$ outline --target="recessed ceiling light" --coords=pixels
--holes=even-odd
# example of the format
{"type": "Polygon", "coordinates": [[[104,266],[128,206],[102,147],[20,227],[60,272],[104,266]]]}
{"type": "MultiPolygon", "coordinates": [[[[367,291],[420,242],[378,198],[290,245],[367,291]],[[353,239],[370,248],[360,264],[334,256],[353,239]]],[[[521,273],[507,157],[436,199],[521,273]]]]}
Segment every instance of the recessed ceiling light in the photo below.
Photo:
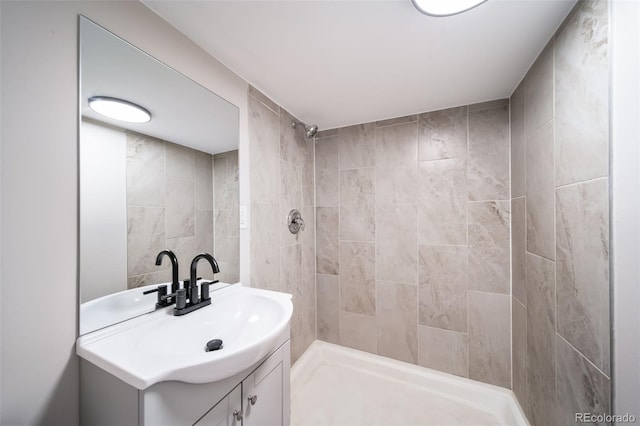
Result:
{"type": "Polygon", "coordinates": [[[150,121],[151,115],[149,111],[142,107],[131,102],[116,98],[101,96],[95,96],[88,99],[89,106],[95,111],[100,114],[110,118],[122,121],[136,123],[144,123],[150,121]]]}
{"type": "Polygon", "coordinates": [[[464,12],[478,6],[488,0],[412,0],[415,7],[422,13],[432,16],[450,16],[464,12]]]}

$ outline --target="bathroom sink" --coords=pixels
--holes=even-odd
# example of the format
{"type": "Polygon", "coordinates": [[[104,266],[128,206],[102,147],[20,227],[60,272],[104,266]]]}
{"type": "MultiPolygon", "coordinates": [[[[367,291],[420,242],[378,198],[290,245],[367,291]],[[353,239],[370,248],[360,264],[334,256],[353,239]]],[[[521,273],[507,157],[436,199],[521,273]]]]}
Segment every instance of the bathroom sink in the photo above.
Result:
{"type": "Polygon", "coordinates": [[[291,296],[287,294],[251,288],[236,284],[212,293],[210,305],[183,316],[172,316],[172,306],[94,332],[80,337],[77,342],[76,351],[78,355],[141,391],[158,382],[174,380],[189,383],[207,383],[222,380],[240,372],[253,365],[273,350],[278,338],[288,325],[292,314],[291,296]],[[220,350],[205,352],[205,346],[211,339],[222,339],[223,345],[220,350]]]}

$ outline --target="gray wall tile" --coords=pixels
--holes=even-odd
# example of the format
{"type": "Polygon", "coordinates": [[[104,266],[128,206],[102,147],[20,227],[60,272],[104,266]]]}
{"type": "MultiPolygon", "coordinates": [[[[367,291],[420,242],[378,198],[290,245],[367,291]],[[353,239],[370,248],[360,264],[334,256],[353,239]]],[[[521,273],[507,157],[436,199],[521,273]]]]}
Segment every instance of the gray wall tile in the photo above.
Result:
{"type": "Polygon", "coordinates": [[[419,115],[419,161],[433,160],[455,158],[466,158],[467,154],[467,106],[460,107],[425,113],[419,115]]]}
{"type": "Polygon", "coordinates": [[[344,170],[340,171],[340,239],[346,240],[365,241],[371,241],[375,240],[375,205],[376,201],[375,196],[375,180],[376,168],[365,168],[361,169],[344,170]]]}
{"type": "Polygon", "coordinates": [[[464,377],[468,377],[468,354],[467,335],[465,334],[423,326],[419,326],[419,365],[464,377]]]}
{"type": "Polygon", "coordinates": [[[609,156],[609,119],[608,115],[609,99],[608,28],[608,1],[584,1],[578,9],[570,16],[556,36],[555,71],[556,143],[556,185],[563,185],[606,176],[608,175],[609,156]]]}
{"type": "Polygon", "coordinates": [[[418,360],[417,311],[417,286],[406,284],[378,281],[376,286],[377,294],[377,333],[378,354],[403,361],[416,364],[418,360]]]}
{"type": "Polygon", "coordinates": [[[380,204],[403,203],[415,203],[418,193],[418,173],[416,164],[409,166],[402,166],[390,168],[377,167],[376,172],[376,183],[375,187],[376,193],[376,203],[380,204]]]}
{"type": "Polygon", "coordinates": [[[300,232],[296,234],[291,233],[286,225],[286,219],[289,213],[293,209],[302,210],[302,168],[288,162],[282,160],[281,165],[281,185],[280,216],[282,221],[280,226],[281,234],[281,245],[289,245],[301,242],[302,236],[300,232]]]}
{"type": "Polygon", "coordinates": [[[184,180],[193,181],[194,179],[195,163],[195,157],[196,151],[192,149],[183,146],[168,142],[165,142],[165,162],[166,178],[169,180],[184,180]]]}
{"type": "Polygon", "coordinates": [[[555,262],[527,253],[526,262],[527,288],[527,380],[529,393],[528,398],[533,424],[547,425],[556,424],[554,415],[555,393],[555,304],[554,297],[555,275],[555,262]]]}
{"type": "Polygon", "coordinates": [[[498,108],[469,112],[468,117],[469,132],[468,169],[469,200],[473,201],[496,200],[508,199],[510,194],[509,183],[509,111],[508,106],[498,108]]]}
{"type": "Polygon", "coordinates": [[[610,366],[609,274],[609,213],[608,178],[593,181],[561,188],[556,191],[557,269],[558,332],[603,371],[608,374],[610,366]]]}
{"type": "Polygon", "coordinates": [[[127,234],[127,276],[134,276],[156,271],[165,267],[155,267],[155,258],[158,252],[165,248],[165,209],[161,207],[150,207],[128,206],[127,211],[128,230],[127,234]]]}
{"type": "MultiPolygon", "coordinates": [[[[611,398],[611,384],[609,378],[600,371],[561,337],[556,334],[557,348],[557,390],[558,424],[575,424],[575,413],[590,413],[596,415],[602,415],[611,414],[610,402],[611,398]]],[[[605,426],[610,423],[601,422],[596,424],[605,426]]]]}
{"type": "Polygon", "coordinates": [[[512,388],[521,407],[526,413],[528,409],[528,400],[527,377],[526,363],[527,359],[527,317],[526,308],[516,299],[512,297],[512,309],[511,313],[512,329],[512,388]]]}
{"type": "Polygon", "coordinates": [[[340,311],[340,344],[349,347],[356,349],[375,353],[377,348],[377,339],[376,316],[340,311]]]}
{"type": "Polygon", "coordinates": [[[341,310],[360,314],[375,315],[376,310],[375,291],[375,243],[340,241],[340,286],[341,310]]]}
{"type": "Polygon", "coordinates": [[[554,84],[553,80],[554,66],[553,62],[554,58],[553,44],[551,42],[543,51],[529,71],[526,77],[525,94],[525,121],[526,137],[532,135],[553,118],[554,110],[553,98],[554,96],[554,84]]]}
{"type": "Polygon", "coordinates": [[[303,316],[304,316],[303,323],[303,345],[305,351],[311,343],[316,340],[317,336],[316,311],[317,302],[316,299],[316,277],[315,274],[307,276],[303,279],[303,301],[304,305],[303,316]]]}
{"type": "Polygon", "coordinates": [[[378,205],[376,211],[376,255],[377,279],[382,280],[417,284],[417,238],[416,234],[417,224],[417,209],[415,204],[398,204],[394,205],[378,205]]]}
{"type": "Polygon", "coordinates": [[[316,279],[317,291],[317,338],[332,343],[340,344],[340,338],[339,291],[339,277],[335,275],[328,275],[318,274],[316,279]]]}
{"type": "Polygon", "coordinates": [[[291,321],[294,322],[301,321],[303,317],[303,310],[304,306],[303,293],[302,258],[302,244],[295,244],[280,248],[281,275],[283,291],[292,295],[293,313],[291,321]]]}
{"type": "Polygon", "coordinates": [[[527,138],[526,153],[526,174],[527,178],[526,187],[526,207],[527,251],[552,260],[555,260],[555,236],[554,185],[553,148],[554,144],[553,121],[550,121],[539,130],[527,138]]]}
{"type": "Polygon", "coordinates": [[[511,204],[511,228],[512,242],[511,246],[512,268],[512,290],[513,296],[517,298],[522,304],[526,306],[525,258],[526,248],[526,228],[525,224],[526,210],[526,200],[523,196],[519,198],[512,199],[511,204]]]}
{"type": "Polygon", "coordinates": [[[292,125],[293,122],[300,122],[298,120],[285,110],[281,108],[280,111],[280,156],[281,160],[301,166],[305,163],[305,151],[306,139],[303,126],[298,126],[294,129],[292,125]]]}
{"type": "Polygon", "coordinates": [[[195,161],[195,208],[201,210],[211,210],[213,207],[213,172],[212,155],[202,152],[196,152],[195,161]]]}
{"type": "Polygon", "coordinates": [[[259,288],[278,291],[282,289],[280,282],[280,252],[278,248],[274,246],[274,241],[279,241],[280,237],[280,214],[279,207],[267,204],[252,203],[250,215],[251,243],[250,253],[251,255],[251,286],[259,288]]]}
{"type": "Polygon", "coordinates": [[[159,140],[135,134],[127,134],[127,158],[126,163],[127,205],[165,207],[165,173],[164,150],[164,142],[159,140]]]}
{"type": "Polygon", "coordinates": [[[467,196],[466,163],[465,159],[450,159],[446,160],[419,162],[418,193],[418,238],[420,244],[467,245],[467,196]]]}
{"type": "Polygon", "coordinates": [[[468,209],[469,219],[468,231],[469,251],[469,270],[470,274],[469,289],[507,294],[509,293],[510,267],[509,257],[510,233],[509,227],[510,219],[510,202],[506,201],[497,202],[479,202],[469,203],[468,209]]]}
{"type": "Polygon", "coordinates": [[[339,147],[340,163],[340,169],[346,169],[368,167],[372,167],[376,165],[375,125],[372,123],[351,126],[339,129],[340,143],[339,147]]]}
{"type": "Polygon", "coordinates": [[[381,167],[409,166],[417,164],[417,127],[416,123],[407,123],[384,127],[376,128],[376,166],[381,167]]]}
{"type": "Polygon", "coordinates": [[[510,321],[510,296],[497,294],[470,291],[468,294],[469,316],[469,378],[504,387],[511,387],[511,356],[510,321]]]}
{"type": "Polygon", "coordinates": [[[466,247],[445,246],[419,246],[419,323],[423,325],[465,333],[467,332],[467,291],[469,275],[468,270],[468,252],[466,247]]]}
{"type": "Polygon", "coordinates": [[[413,114],[415,115],[411,115],[381,120],[375,122],[376,127],[381,127],[390,126],[398,124],[409,123],[417,121],[417,115],[413,114]]]}
{"type": "Polygon", "coordinates": [[[317,272],[321,274],[339,275],[339,222],[340,220],[338,207],[316,207],[316,264],[317,272]]]}
{"type": "Polygon", "coordinates": [[[167,179],[166,186],[166,203],[165,214],[166,238],[194,237],[195,222],[194,218],[195,204],[194,182],[193,178],[189,180],[167,179]]]}
{"type": "Polygon", "coordinates": [[[525,184],[526,179],[525,170],[526,151],[525,132],[525,113],[524,96],[526,81],[525,79],[514,92],[511,98],[510,103],[511,137],[511,197],[514,198],[520,197],[525,195],[525,184]]]}
{"type": "Polygon", "coordinates": [[[279,151],[280,147],[279,134],[279,116],[250,95],[249,100],[249,116],[250,166],[251,202],[279,204],[280,195],[280,158],[279,151]]]}

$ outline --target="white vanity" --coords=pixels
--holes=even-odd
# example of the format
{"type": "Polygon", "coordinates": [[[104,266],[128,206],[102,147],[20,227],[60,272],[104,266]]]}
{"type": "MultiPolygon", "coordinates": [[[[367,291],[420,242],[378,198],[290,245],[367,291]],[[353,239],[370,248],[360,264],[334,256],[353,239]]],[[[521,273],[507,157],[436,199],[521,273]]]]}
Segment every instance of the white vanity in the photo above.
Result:
{"type": "Polygon", "coordinates": [[[291,295],[245,287],[236,284],[214,292],[211,305],[181,317],[171,316],[171,306],[82,336],[78,339],[76,351],[81,358],[81,423],[85,425],[265,425],[289,425],[290,416],[289,397],[289,374],[290,364],[289,323],[292,311],[291,295]],[[206,343],[212,339],[223,339],[223,346],[218,351],[205,352],[206,343]]]}

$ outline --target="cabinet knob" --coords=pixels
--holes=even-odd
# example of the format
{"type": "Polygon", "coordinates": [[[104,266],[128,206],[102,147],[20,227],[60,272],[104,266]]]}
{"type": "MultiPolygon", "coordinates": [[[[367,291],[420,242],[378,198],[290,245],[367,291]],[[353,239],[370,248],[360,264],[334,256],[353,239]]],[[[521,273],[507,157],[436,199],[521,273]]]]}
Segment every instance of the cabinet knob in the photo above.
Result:
{"type": "Polygon", "coordinates": [[[257,395],[249,395],[248,398],[249,403],[253,406],[254,405],[256,404],[257,400],[257,395]]]}
{"type": "Polygon", "coordinates": [[[243,417],[242,412],[238,410],[234,410],[233,415],[235,420],[239,422],[242,421],[243,417]]]}

